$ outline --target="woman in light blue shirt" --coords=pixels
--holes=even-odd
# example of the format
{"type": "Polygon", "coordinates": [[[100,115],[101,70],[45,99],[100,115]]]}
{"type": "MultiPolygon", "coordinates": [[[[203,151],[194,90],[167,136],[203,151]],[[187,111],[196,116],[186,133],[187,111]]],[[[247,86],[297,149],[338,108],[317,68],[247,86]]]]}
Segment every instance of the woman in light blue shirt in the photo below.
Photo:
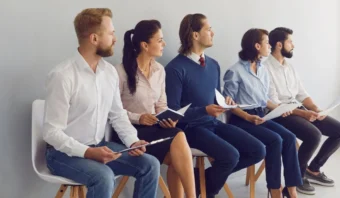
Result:
{"type": "MultiPolygon", "coordinates": [[[[295,145],[296,139],[295,135],[282,126],[270,120],[266,121],[262,118],[265,114],[265,108],[272,110],[278,106],[270,101],[268,95],[270,78],[266,70],[261,63],[261,58],[269,55],[271,46],[269,45],[268,32],[262,29],[250,29],[244,35],[242,39],[242,49],[239,53],[240,60],[236,63],[225,73],[224,80],[224,96],[231,96],[237,104],[254,104],[249,109],[234,109],[229,122],[243,129],[258,139],[266,145],[266,176],[267,184],[271,197],[276,198],[281,197],[281,154],[283,161],[285,182],[286,186],[282,192],[282,197],[297,197],[296,190],[296,186],[301,185],[302,181],[301,174],[299,170],[299,164],[295,145]]],[[[282,116],[289,116],[288,112],[282,116]]]]}

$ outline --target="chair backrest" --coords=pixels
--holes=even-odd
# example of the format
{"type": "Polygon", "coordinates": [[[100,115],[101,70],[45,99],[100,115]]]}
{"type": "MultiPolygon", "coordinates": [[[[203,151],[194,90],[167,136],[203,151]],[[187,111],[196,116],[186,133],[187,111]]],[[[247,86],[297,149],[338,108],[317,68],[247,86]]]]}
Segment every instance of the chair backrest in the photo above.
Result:
{"type": "Polygon", "coordinates": [[[43,135],[42,133],[43,129],[43,125],[44,109],[45,101],[43,100],[35,100],[32,105],[32,143],[31,141],[32,145],[31,147],[32,151],[32,161],[33,167],[36,173],[39,175],[41,171],[40,170],[44,169],[46,166],[45,152],[46,150],[46,143],[43,139],[43,135]]]}
{"type": "MultiPolygon", "coordinates": [[[[32,105],[32,161],[33,167],[35,171],[38,175],[41,173],[41,170],[46,169],[46,160],[45,155],[46,147],[46,143],[43,139],[43,127],[44,111],[45,101],[43,100],[35,100],[32,105]]],[[[107,122],[105,130],[105,138],[106,142],[111,140],[111,135],[113,130],[109,123],[107,122]]]]}

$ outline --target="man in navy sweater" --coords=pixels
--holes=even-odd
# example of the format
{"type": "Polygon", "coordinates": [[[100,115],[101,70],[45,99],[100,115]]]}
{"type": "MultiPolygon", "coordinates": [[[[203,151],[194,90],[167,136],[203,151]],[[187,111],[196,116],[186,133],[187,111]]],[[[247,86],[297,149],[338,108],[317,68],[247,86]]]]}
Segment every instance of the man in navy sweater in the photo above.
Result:
{"type": "MultiPolygon", "coordinates": [[[[212,166],[206,170],[206,175],[207,197],[210,198],[217,195],[231,173],[249,166],[258,162],[265,157],[265,149],[263,144],[255,138],[241,129],[231,125],[222,123],[215,118],[226,111],[220,106],[215,104],[215,89],[220,90],[220,68],[218,62],[204,54],[205,49],[212,46],[213,33],[206,17],[202,14],[189,14],[182,20],[179,33],[181,42],[179,53],[166,67],[166,90],[169,108],[177,110],[186,105],[192,103],[190,107],[186,112],[184,118],[179,121],[178,126],[185,130],[189,145],[193,148],[199,149],[214,159],[212,166]]],[[[234,103],[232,99],[227,96],[226,103],[230,104],[234,103]]],[[[199,193],[199,185],[196,185],[197,196],[199,193]]],[[[198,180],[197,174],[195,174],[196,180],[198,180]]]]}

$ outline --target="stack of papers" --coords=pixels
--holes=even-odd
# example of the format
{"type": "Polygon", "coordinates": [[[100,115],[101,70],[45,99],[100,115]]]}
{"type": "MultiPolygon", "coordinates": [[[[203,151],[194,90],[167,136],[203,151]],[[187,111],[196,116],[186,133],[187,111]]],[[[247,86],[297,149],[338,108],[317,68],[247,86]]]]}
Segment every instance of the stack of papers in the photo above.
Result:
{"type": "Polygon", "coordinates": [[[230,105],[226,104],[225,99],[225,98],[216,88],[215,90],[216,100],[218,104],[219,105],[224,108],[227,109],[241,108],[245,108],[250,107],[255,105],[242,104],[230,105]]]}
{"type": "Polygon", "coordinates": [[[294,103],[296,104],[282,104],[280,105],[269,113],[262,118],[265,120],[269,120],[282,116],[282,114],[286,113],[287,112],[292,111],[298,107],[299,106],[301,105],[294,103]]]}

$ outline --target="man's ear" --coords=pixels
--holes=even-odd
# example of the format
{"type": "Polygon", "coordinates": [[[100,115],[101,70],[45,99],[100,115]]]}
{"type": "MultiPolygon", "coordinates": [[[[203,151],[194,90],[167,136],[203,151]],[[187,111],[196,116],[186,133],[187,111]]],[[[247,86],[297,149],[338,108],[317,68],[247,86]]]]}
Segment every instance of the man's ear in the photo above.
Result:
{"type": "Polygon", "coordinates": [[[90,34],[90,42],[95,45],[99,44],[98,43],[98,35],[94,33],[90,34]]]}

